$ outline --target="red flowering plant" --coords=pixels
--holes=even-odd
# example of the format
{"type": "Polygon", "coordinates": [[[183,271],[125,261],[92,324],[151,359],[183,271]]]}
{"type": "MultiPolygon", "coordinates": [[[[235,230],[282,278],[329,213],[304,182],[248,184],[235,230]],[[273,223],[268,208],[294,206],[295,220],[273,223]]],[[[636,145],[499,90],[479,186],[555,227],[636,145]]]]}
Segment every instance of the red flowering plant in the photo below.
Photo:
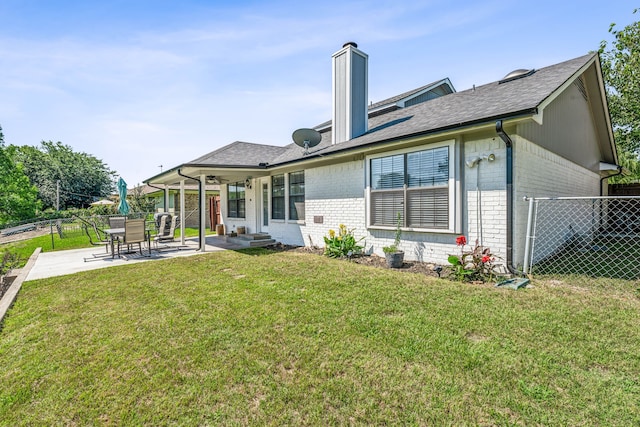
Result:
{"type": "Polygon", "coordinates": [[[460,249],[460,255],[449,255],[448,260],[451,265],[451,274],[457,281],[492,281],[495,275],[495,263],[496,257],[491,254],[490,249],[479,245],[477,238],[474,246],[467,250],[464,249],[467,244],[467,240],[465,236],[458,236],[456,239],[456,244],[460,249]]]}

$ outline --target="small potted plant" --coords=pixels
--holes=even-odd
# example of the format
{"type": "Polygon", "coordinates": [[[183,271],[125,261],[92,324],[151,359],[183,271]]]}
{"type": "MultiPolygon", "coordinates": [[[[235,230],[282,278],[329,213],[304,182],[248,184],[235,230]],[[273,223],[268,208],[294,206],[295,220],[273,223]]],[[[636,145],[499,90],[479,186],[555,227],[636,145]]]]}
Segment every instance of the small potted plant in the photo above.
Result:
{"type": "Polygon", "coordinates": [[[398,212],[397,217],[397,224],[395,232],[395,237],[393,245],[383,247],[383,251],[385,255],[386,262],[388,267],[393,268],[398,268],[402,267],[404,259],[404,252],[397,247],[399,246],[402,232],[401,228],[402,220],[400,212],[398,212]]]}

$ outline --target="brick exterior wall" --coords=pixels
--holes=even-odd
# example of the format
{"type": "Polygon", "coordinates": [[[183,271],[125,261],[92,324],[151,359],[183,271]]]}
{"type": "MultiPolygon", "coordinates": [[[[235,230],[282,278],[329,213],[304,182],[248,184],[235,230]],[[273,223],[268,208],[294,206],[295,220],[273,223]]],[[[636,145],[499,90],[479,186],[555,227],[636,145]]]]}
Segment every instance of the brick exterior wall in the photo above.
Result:
{"type": "MultiPolygon", "coordinates": [[[[403,231],[400,248],[405,250],[405,259],[447,264],[447,256],[458,252],[455,242],[456,235],[465,235],[471,245],[482,236],[482,243],[501,259],[506,261],[507,236],[506,185],[506,149],[501,138],[491,136],[462,142],[461,159],[454,156],[449,160],[457,164],[456,185],[460,190],[456,195],[456,215],[462,215],[457,232],[428,233],[403,231]],[[495,162],[483,160],[473,168],[466,167],[465,160],[490,154],[495,154],[495,162]]],[[[341,223],[354,230],[356,238],[364,238],[362,242],[368,254],[383,255],[382,247],[393,243],[394,230],[367,229],[366,178],[366,160],[362,159],[305,170],[305,221],[270,220],[268,231],[275,240],[286,244],[324,247],[323,237],[328,235],[330,229],[337,230],[341,223]]],[[[514,266],[522,265],[524,255],[528,203],[522,200],[524,196],[577,196],[598,195],[599,176],[515,134],[510,135],[514,142],[514,218],[514,266]]],[[[226,218],[226,186],[221,186],[222,216],[227,232],[236,230],[238,226],[245,226],[248,233],[256,231],[259,182],[254,182],[252,189],[248,189],[246,195],[246,219],[226,218]]]]}
{"type": "Polygon", "coordinates": [[[366,237],[364,188],[365,184],[364,160],[360,160],[305,170],[305,214],[306,218],[305,223],[300,229],[300,236],[305,245],[324,246],[323,237],[328,235],[330,229],[337,230],[340,224],[344,224],[348,229],[354,229],[354,233],[357,238],[366,237]]]}
{"type": "Polygon", "coordinates": [[[476,238],[485,247],[490,248],[492,253],[504,262],[506,255],[507,240],[506,231],[507,220],[506,193],[506,148],[502,140],[496,137],[467,141],[464,145],[464,160],[462,168],[464,194],[463,195],[463,217],[466,218],[462,232],[470,244],[475,244],[476,238]],[[495,161],[482,160],[472,168],[468,167],[465,162],[476,157],[482,157],[491,154],[495,155],[495,161]]]}
{"type": "MultiPolygon", "coordinates": [[[[187,217],[185,223],[185,227],[193,227],[197,228],[199,223],[199,218],[198,193],[185,193],[185,213],[187,217]]],[[[178,216],[180,212],[180,197],[179,192],[175,194],[172,194],[174,210],[178,216]]],[[[206,213],[206,227],[210,229],[210,205],[209,200],[213,197],[208,195],[207,194],[206,213]]]]}
{"type": "Polygon", "coordinates": [[[521,137],[514,138],[514,257],[513,262],[516,267],[524,262],[524,250],[526,239],[526,229],[528,214],[528,203],[522,199],[526,196],[535,197],[561,197],[584,196],[599,196],[600,180],[599,175],[549,151],[521,137]]]}

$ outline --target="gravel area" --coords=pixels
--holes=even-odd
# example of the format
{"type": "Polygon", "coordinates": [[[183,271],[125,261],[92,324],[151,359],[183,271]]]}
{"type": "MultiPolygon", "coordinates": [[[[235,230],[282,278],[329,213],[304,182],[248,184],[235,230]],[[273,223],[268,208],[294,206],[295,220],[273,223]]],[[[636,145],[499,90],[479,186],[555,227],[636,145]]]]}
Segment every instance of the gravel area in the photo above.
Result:
{"type": "Polygon", "coordinates": [[[41,229],[38,229],[30,231],[8,235],[0,234],[0,244],[9,243],[17,241],[26,240],[43,235],[50,234],[50,230],[45,228],[41,229]]]}

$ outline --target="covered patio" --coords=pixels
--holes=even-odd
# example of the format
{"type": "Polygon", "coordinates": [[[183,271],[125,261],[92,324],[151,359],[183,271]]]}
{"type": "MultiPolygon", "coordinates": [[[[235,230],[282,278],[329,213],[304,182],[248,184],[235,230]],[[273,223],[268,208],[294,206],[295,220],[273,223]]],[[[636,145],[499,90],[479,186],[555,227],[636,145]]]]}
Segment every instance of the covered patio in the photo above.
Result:
{"type": "Polygon", "coordinates": [[[185,188],[190,185],[198,185],[198,224],[199,234],[197,238],[198,252],[207,251],[206,225],[207,217],[207,203],[205,191],[207,185],[220,185],[222,200],[230,197],[224,187],[235,188],[241,196],[232,207],[228,207],[224,201],[220,204],[236,215],[237,221],[225,221],[228,212],[223,212],[221,216],[226,235],[246,234],[249,240],[258,240],[268,234],[269,200],[269,189],[270,173],[268,169],[269,161],[286,151],[286,147],[278,147],[241,142],[236,142],[219,150],[216,150],[190,162],[171,168],[144,181],[147,184],[156,188],[164,189],[165,199],[164,206],[168,206],[169,188],[179,188],[180,210],[174,214],[180,217],[181,235],[184,235],[185,202],[185,188]],[[244,159],[243,164],[238,164],[238,158],[244,159]]]}

